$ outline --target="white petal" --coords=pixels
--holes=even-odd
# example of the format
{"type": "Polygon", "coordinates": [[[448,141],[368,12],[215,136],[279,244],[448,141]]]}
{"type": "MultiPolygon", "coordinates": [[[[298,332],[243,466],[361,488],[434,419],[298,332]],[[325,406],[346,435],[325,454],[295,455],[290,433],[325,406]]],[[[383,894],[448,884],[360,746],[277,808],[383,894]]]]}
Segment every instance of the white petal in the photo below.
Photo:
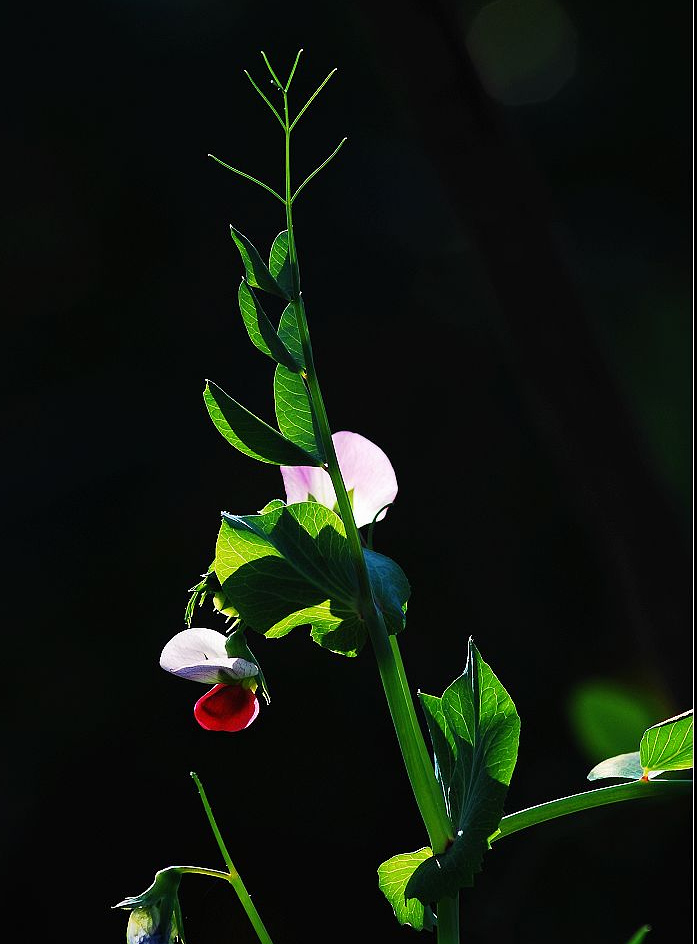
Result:
{"type": "Polygon", "coordinates": [[[225,637],[214,630],[206,628],[191,628],[178,633],[164,646],[160,658],[160,665],[163,669],[181,677],[207,684],[230,683],[258,674],[257,665],[238,657],[229,657],[225,650],[225,637]]]}

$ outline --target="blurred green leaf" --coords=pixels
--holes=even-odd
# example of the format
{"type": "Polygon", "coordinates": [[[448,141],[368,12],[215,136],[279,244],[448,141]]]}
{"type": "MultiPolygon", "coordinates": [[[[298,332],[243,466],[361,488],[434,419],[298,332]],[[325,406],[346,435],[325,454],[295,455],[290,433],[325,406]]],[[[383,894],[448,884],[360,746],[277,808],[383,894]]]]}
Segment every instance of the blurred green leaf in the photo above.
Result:
{"type": "Polygon", "coordinates": [[[461,888],[473,885],[475,873],[480,871],[483,854],[489,847],[488,839],[496,830],[503,814],[503,804],[517,758],[520,721],[512,700],[490,668],[484,661],[470,637],[468,645],[468,658],[464,673],[449,686],[440,699],[433,696],[421,696],[436,755],[437,771],[456,838],[444,853],[429,857],[415,871],[406,887],[406,897],[416,897],[425,904],[456,895],[461,888]]]}
{"type": "Polygon", "coordinates": [[[258,349],[277,362],[294,371],[299,369],[294,359],[281,340],[250,286],[243,279],[238,290],[238,301],[241,314],[251,341],[258,349]]]}
{"type": "Polygon", "coordinates": [[[654,725],[645,731],[640,743],[640,751],[641,765],[645,771],[690,769],[693,765],[693,709],[654,725]]]}
{"type": "Polygon", "coordinates": [[[648,934],[652,929],[650,925],[644,925],[637,930],[632,936],[626,944],[642,944],[648,934]]]}
{"type": "Polygon", "coordinates": [[[280,431],[288,439],[315,457],[315,464],[320,464],[324,461],[321,440],[316,424],[313,408],[302,376],[279,364],[276,369],[274,377],[274,389],[275,409],[280,431]]]}
{"type": "Polygon", "coordinates": [[[594,678],[585,681],[575,687],[568,701],[569,722],[576,739],[590,762],[620,754],[635,748],[642,734],[653,722],[656,717],[661,717],[666,711],[666,705],[659,697],[645,687],[635,687],[611,678],[594,678]]]}
{"type": "Polygon", "coordinates": [[[288,231],[284,230],[275,238],[270,252],[269,263],[269,271],[289,299],[294,295],[294,289],[292,271],[289,254],[288,231]]]}
{"type": "Polygon", "coordinates": [[[231,235],[240,253],[245,270],[247,283],[251,286],[281,297],[290,301],[290,296],[274,278],[253,244],[242,234],[237,231],[234,227],[230,226],[231,235]]]}
{"type": "Polygon", "coordinates": [[[276,430],[257,417],[228,395],[214,383],[208,381],[204,391],[204,398],[211,420],[225,439],[241,452],[260,461],[273,464],[297,466],[314,466],[320,464],[317,459],[283,436],[276,430]]]}
{"type": "Polygon", "coordinates": [[[379,887],[392,907],[400,925],[408,925],[417,930],[432,930],[436,919],[429,905],[424,906],[417,898],[405,899],[405,888],[412,874],[421,863],[432,856],[432,851],[428,846],[416,851],[395,856],[380,865],[378,869],[379,887]]]}
{"type": "MultiPolygon", "coordinates": [[[[359,614],[356,576],[343,524],[334,512],[314,501],[277,507],[261,515],[239,516],[224,513],[216,548],[215,571],[227,596],[250,627],[270,637],[281,637],[297,626],[309,625],[313,640],[323,647],[348,656],[356,655],[366,640],[364,624],[359,614]]],[[[403,608],[409,593],[408,582],[398,565],[379,554],[366,552],[365,558],[376,600],[390,632],[397,632],[403,627],[403,608]]]]}

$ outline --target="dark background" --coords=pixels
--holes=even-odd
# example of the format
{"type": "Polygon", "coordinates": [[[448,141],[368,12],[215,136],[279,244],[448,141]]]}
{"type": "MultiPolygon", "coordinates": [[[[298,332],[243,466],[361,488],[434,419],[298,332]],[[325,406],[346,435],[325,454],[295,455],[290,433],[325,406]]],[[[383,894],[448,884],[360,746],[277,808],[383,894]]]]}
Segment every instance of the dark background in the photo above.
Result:
{"type": "MultiPolygon", "coordinates": [[[[520,755],[506,810],[581,790],[597,757],[585,748],[570,707],[579,687],[600,678],[656,705],[656,721],[691,705],[691,13],[623,0],[598,6],[573,0],[481,3],[259,3],[212,0],[16,4],[4,19],[5,242],[6,280],[4,440],[6,658],[4,676],[6,940],[123,941],[126,916],[109,905],[148,886],[156,869],[174,863],[221,865],[188,772],[200,773],[232,852],[276,942],[407,940],[375,886],[380,861],[426,842],[395,744],[370,650],[349,661],[315,648],[301,629],[280,643],[254,638],[274,699],[251,729],[235,737],[198,730],[190,711],[202,688],[167,677],[156,665],[161,646],[182,626],[187,590],[210,561],[221,508],[248,514],[282,493],[279,471],[236,454],[210,426],[200,395],[207,376],[269,420],[272,416],[271,363],[249,345],[234,302],[241,269],[227,231],[232,222],[265,251],[283,224],[281,209],[269,196],[207,160],[208,151],[281,187],[282,135],[241,72],[246,67],[265,84],[261,47],[285,75],[299,46],[306,49],[293,89],[298,106],[334,65],[340,71],[298,126],[295,163],[300,180],[348,134],[345,149],[298,200],[295,222],[317,363],[333,428],[361,431],[386,449],[398,473],[400,496],[377,534],[377,548],[402,564],[414,591],[402,650],[412,686],[437,694],[462,670],[469,633],[512,694],[523,721],[520,755]]],[[[463,935],[468,942],[623,944],[644,921],[654,925],[651,944],[685,939],[689,931],[688,803],[625,804],[549,824],[496,845],[475,888],[463,894],[463,935]]],[[[254,941],[241,908],[224,885],[191,877],[182,888],[191,944],[254,941]]]]}

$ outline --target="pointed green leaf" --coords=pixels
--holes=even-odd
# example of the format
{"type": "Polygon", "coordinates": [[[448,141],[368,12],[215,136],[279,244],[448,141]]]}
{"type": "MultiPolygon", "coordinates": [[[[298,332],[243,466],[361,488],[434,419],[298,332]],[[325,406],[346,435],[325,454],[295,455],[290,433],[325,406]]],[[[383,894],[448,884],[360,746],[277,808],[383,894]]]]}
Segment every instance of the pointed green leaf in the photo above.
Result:
{"type": "Polygon", "coordinates": [[[213,382],[207,382],[204,392],[204,398],[211,420],[227,441],[244,454],[263,462],[281,465],[320,465],[314,457],[284,437],[276,430],[257,417],[228,395],[213,382]]]}
{"type": "MultiPolygon", "coordinates": [[[[365,642],[366,632],[359,611],[355,571],[341,519],[329,509],[315,502],[305,502],[287,506],[275,507],[261,515],[239,516],[224,513],[216,549],[215,571],[226,595],[237,609],[246,624],[270,637],[281,637],[300,625],[310,625],[313,640],[322,646],[345,655],[355,656],[365,642]]],[[[408,594],[408,584],[399,566],[378,554],[366,560],[370,575],[379,574],[374,585],[376,601],[392,631],[397,631],[403,620],[402,610],[408,594]]]]}
{"type": "Polygon", "coordinates": [[[630,780],[640,780],[643,774],[643,770],[640,761],[640,755],[638,751],[614,756],[599,763],[588,773],[587,779],[591,781],[608,778],[618,778],[630,780]]]}
{"type": "Polygon", "coordinates": [[[440,699],[430,696],[420,696],[433,737],[438,773],[456,838],[444,853],[429,857],[417,868],[406,887],[406,895],[428,903],[455,896],[462,887],[474,885],[474,874],[480,871],[483,855],[489,846],[488,839],[496,830],[503,814],[503,805],[517,757],[520,721],[512,700],[470,639],[465,672],[449,686],[440,699]]]}
{"type": "Polygon", "coordinates": [[[278,334],[279,338],[293,357],[296,363],[302,367],[306,366],[305,359],[299,332],[296,315],[293,304],[289,304],[283,311],[278,327],[278,334]]]}
{"type": "Polygon", "coordinates": [[[693,709],[652,726],[645,731],[640,743],[640,755],[641,765],[646,773],[658,770],[674,770],[687,769],[693,767],[693,709]]]}
{"type": "Polygon", "coordinates": [[[320,437],[310,399],[303,379],[300,374],[291,371],[279,364],[276,369],[274,377],[274,389],[275,409],[280,431],[287,438],[315,457],[316,464],[323,463],[323,454],[320,437]]]}
{"type": "Polygon", "coordinates": [[[242,234],[237,231],[234,227],[230,226],[231,235],[240,253],[245,270],[247,281],[253,288],[257,288],[290,301],[290,296],[279,284],[274,278],[251,242],[242,234]]]}
{"type": "Polygon", "coordinates": [[[405,888],[415,869],[424,861],[432,856],[432,849],[425,847],[416,851],[395,856],[380,865],[378,869],[379,887],[392,907],[400,925],[408,925],[419,931],[424,929],[432,931],[436,920],[430,906],[425,906],[416,898],[405,899],[405,888]]]}
{"type": "Polygon", "coordinates": [[[648,934],[653,928],[649,925],[644,925],[637,930],[627,943],[628,944],[640,944],[644,941],[648,934]]]}
{"type": "Polygon", "coordinates": [[[284,230],[275,238],[270,252],[269,263],[269,269],[271,274],[289,298],[294,295],[294,286],[292,270],[289,254],[288,231],[284,230]]]}
{"type": "Polygon", "coordinates": [[[257,348],[278,363],[293,371],[297,371],[299,367],[292,356],[278,336],[276,331],[252,290],[243,278],[238,291],[238,298],[240,310],[250,339],[257,348]]]}

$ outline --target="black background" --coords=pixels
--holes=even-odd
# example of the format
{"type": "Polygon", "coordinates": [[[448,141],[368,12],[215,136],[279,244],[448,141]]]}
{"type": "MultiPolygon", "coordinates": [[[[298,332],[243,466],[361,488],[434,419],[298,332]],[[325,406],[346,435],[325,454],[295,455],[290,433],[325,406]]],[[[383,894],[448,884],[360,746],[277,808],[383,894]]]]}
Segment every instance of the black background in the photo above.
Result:
{"type": "MultiPolygon", "coordinates": [[[[109,905],[146,887],[156,869],[174,863],[221,865],[188,772],[202,776],[230,849],[276,941],[408,940],[376,888],[375,869],[383,859],[426,842],[393,738],[371,652],[347,661],[314,647],[301,629],[280,643],[254,638],[274,699],[251,729],[233,737],[205,734],[190,715],[199,688],[167,677],[156,665],[160,647],[181,625],[187,590],[210,560],[221,508],[248,514],[282,493],[279,471],[236,454],[209,425],[200,394],[208,376],[267,419],[272,417],[271,364],[248,343],[235,303],[240,266],[227,231],[232,222],[264,250],[284,223],[272,198],[207,160],[208,152],[281,186],[281,131],[246,81],[243,67],[265,82],[260,46],[284,74],[300,45],[306,50],[293,88],[299,104],[334,65],[340,71],[297,128],[297,176],[304,176],[347,134],[345,149],[298,201],[295,223],[316,358],[332,426],[359,431],[384,447],[397,470],[400,496],[377,534],[377,548],[400,562],[413,584],[403,655],[412,686],[438,694],[462,668],[469,633],[509,690],[523,720],[521,751],[506,810],[584,789],[591,763],[574,736],[566,707],[575,685],[600,675],[651,691],[670,715],[691,705],[690,627],[691,425],[691,23],[687,10],[620,1],[599,6],[564,0],[571,45],[568,80],[538,101],[498,101],[484,92],[463,43],[482,3],[452,9],[437,3],[236,3],[214,0],[100,2],[26,5],[4,15],[6,172],[5,473],[5,685],[5,931],[8,940],[122,941],[126,916],[109,905]]],[[[654,925],[650,944],[686,939],[689,890],[687,802],[621,805],[541,827],[496,845],[474,890],[462,895],[463,936],[467,942],[625,942],[644,921],[654,925]]],[[[240,908],[224,885],[191,878],[182,891],[187,931],[192,944],[254,941],[240,908]]],[[[526,5],[498,61],[528,48],[549,5],[526,5]]]]}

